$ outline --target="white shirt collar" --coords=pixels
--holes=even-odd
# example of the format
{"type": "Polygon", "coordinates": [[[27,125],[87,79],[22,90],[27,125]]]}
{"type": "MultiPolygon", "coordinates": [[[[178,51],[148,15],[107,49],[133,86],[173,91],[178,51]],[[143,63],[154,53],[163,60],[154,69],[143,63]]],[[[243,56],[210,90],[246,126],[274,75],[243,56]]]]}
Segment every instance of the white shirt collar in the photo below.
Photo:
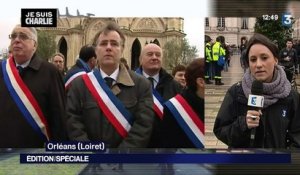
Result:
{"type": "Polygon", "coordinates": [[[29,64],[31,60],[31,59],[25,62],[26,63],[20,64],[16,63],[16,67],[21,66],[23,68],[27,67],[29,64]]]}
{"type": "Polygon", "coordinates": [[[159,73],[158,73],[153,76],[149,76],[148,74],[143,71],[142,72],[143,76],[147,78],[150,77],[152,77],[154,80],[154,89],[156,87],[159,81],[159,73]]]}
{"type": "Polygon", "coordinates": [[[103,79],[107,77],[111,77],[110,78],[114,79],[114,83],[117,79],[117,77],[119,73],[119,67],[109,76],[105,73],[105,72],[101,70],[101,67],[100,69],[101,77],[102,75],[103,79]]]}

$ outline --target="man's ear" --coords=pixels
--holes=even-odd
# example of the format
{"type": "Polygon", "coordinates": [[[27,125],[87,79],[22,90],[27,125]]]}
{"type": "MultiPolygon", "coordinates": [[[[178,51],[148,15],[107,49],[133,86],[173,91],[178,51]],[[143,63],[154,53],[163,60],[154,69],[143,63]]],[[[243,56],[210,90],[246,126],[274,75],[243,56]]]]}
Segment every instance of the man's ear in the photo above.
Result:
{"type": "Polygon", "coordinates": [[[275,65],[278,65],[278,58],[275,57],[275,65]]]}
{"type": "Polygon", "coordinates": [[[36,41],[34,41],[34,46],[37,50],[37,46],[38,46],[36,41]]]}

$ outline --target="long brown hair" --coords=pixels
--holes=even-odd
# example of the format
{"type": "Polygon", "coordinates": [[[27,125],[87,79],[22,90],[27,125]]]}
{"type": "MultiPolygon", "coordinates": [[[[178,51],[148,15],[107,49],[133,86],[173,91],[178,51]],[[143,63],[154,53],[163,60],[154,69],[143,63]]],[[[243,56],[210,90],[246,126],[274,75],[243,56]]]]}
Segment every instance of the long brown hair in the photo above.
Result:
{"type": "Polygon", "coordinates": [[[196,79],[199,78],[199,77],[204,79],[204,71],[205,67],[204,58],[196,58],[186,67],[185,74],[186,83],[188,88],[194,91],[198,90],[197,89],[196,79]]]}

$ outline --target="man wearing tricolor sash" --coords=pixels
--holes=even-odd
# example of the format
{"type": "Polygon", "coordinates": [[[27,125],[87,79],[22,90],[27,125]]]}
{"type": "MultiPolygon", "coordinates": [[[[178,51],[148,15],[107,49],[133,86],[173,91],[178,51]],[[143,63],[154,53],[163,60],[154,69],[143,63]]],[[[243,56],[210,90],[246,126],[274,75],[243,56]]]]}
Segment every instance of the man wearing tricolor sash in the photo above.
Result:
{"type": "Polygon", "coordinates": [[[158,148],[162,147],[161,137],[161,122],[163,119],[163,103],[174,96],[178,93],[181,92],[182,88],[179,83],[176,82],[170,74],[165,71],[162,67],[162,63],[163,53],[161,48],[157,44],[151,43],[145,46],[142,50],[140,58],[141,67],[136,70],[137,74],[141,74],[145,77],[151,80],[153,91],[153,96],[154,104],[153,108],[155,112],[156,116],[154,120],[153,129],[152,135],[148,147],[153,148],[158,148]]]}
{"type": "Polygon", "coordinates": [[[153,104],[152,93],[150,82],[143,77],[127,70],[123,64],[120,64],[120,59],[124,50],[125,38],[122,32],[117,25],[113,23],[109,23],[106,27],[96,35],[96,52],[98,65],[93,71],[74,80],[67,94],[67,98],[68,134],[71,140],[82,141],[101,141],[105,142],[107,147],[112,148],[145,148],[149,141],[154,117],[154,113],[152,109],[153,104]]]}
{"type": "Polygon", "coordinates": [[[86,45],[81,48],[79,53],[79,57],[76,62],[74,66],[68,71],[64,79],[65,83],[65,85],[66,91],[70,86],[72,81],[78,77],[93,70],[96,65],[96,57],[95,50],[94,46],[90,45],[86,45]]]}
{"type": "Polygon", "coordinates": [[[204,59],[196,59],[190,63],[186,69],[185,77],[187,85],[187,88],[181,93],[172,98],[165,103],[163,124],[162,125],[164,129],[162,133],[164,147],[171,148],[204,148],[204,87],[205,83],[204,76],[204,59]]]}
{"type": "Polygon", "coordinates": [[[65,110],[65,96],[63,82],[59,71],[52,64],[38,58],[36,53],[37,45],[37,31],[33,28],[22,27],[18,24],[13,30],[10,36],[11,44],[12,56],[0,63],[0,139],[1,137],[0,147],[19,148],[28,148],[43,147],[46,141],[62,141],[66,140],[65,124],[64,120],[65,110]]]}

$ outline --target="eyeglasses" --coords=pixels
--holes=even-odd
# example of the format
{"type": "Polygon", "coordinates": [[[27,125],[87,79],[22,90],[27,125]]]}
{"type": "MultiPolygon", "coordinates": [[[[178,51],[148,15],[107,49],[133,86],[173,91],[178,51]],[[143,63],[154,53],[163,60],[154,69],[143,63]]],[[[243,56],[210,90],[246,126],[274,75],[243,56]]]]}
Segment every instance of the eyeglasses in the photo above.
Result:
{"type": "Polygon", "coordinates": [[[24,33],[13,33],[9,35],[9,39],[15,40],[18,36],[19,39],[25,41],[23,40],[33,39],[33,38],[24,33]]]}

